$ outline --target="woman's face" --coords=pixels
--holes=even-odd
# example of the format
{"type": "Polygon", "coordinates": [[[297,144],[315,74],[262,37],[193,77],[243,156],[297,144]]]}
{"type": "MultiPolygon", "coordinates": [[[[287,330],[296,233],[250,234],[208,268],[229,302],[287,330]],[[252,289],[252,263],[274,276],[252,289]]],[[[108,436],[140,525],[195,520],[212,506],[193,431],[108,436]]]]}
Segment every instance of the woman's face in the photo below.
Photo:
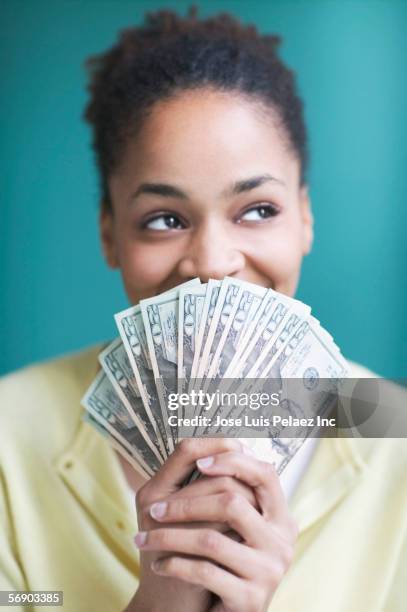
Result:
{"type": "Polygon", "coordinates": [[[257,105],[233,94],[201,90],[193,92],[184,92],[176,98],[156,104],[136,139],[130,142],[121,164],[109,181],[114,214],[104,211],[101,216],[101,232],[105,255],[110,266],[120,268],[127,294],[131,303],[164,291],[194,277],[199,277],[204,283],[210,278],[219,279],[230,276],[269,287],[291,296],[295,293],[303,255],[309,252],[312,241],[312,218],[306,188],[300,188],[300,164],[289,147],[283,132],[271,118],[261,113],[257,105]]]}

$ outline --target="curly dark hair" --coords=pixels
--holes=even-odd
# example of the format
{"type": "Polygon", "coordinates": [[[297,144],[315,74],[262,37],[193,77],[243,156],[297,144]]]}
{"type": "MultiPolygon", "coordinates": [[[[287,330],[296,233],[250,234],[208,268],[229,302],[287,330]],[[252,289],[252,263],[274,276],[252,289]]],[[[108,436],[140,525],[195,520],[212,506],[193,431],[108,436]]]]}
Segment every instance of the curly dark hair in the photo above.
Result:
{"type": "Polygon", "coordinates": [[[189,8],[186,18],[168,10],[146,13],[143,25],[121,31],[118,43],[106,52],[88,59],[86,65],[89,71],[89,85],[90,99],[83,116],[91,125],[93,133],[93,145],[100,174],[103,206],[111,208],[108,186],[108,178],[119,163],[129,137],[135,135],[155,102],[171,97],[180,91],[208,87],[223,91],[233,91],[255,100],[276,114],[292,149],[299,159],[301,171],[301,183],[305,183],[305,176],[308,159],[306,130],[303,114],[303,102],[297,94],[294,74],[282,61],[276,52],[281,40],[277,35],[260,35],[255,25],[244,25],[229,13],[222,13],[204,20],[197,18],[197,8],[194,4],[189,8]]]}

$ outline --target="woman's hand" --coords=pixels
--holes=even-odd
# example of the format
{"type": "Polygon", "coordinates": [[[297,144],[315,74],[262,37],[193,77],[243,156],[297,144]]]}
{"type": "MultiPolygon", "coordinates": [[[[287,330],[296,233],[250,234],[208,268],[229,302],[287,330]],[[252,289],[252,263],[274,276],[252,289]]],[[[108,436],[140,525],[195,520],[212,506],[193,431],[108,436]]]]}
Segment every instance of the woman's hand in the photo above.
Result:
{"type": "Polygon", "coordinates": [[[243,457],[249,450],[237,440],[215,439],[189,439],[180,443],[155,476],[138,491],[136,501],[139,527],[141,531],[135,539],[141,550],[141,572],[139,589],[127,608],[127,612],[137,612],[146,610],[150,612],[162,610],[168,612],[186,610],[190,612],[205,612],[211,607],[212,594],[202,585],[180,580],[177,576],[171,577],[159,575],[151,569],[151,564],[164,555],[142,547],[143,533],[147,532],[151,534],[162,526],[161,521],[166,520],[167,530],[173,534],[175,540],[184,530],[190,534],[197,530],[209,529],[214,533],[219,532],[226,533],[231,530],[224,520],[199,518],[183,519],[177,517],[174,523],[161,515],[163,508],[160,504],[163,500],[175,504],[180,502],[187,505],[189,500],[192,508],[194,500],[211,499],[225,494],[238,496],[254,508],[257,503],[254,493],[249,486],[228,475],[204,477],[186,486],[181,487],[185,480],[196,467],[196,461],[206,455],[232,452],[243,457]]]}
{"type": "MultiPolygon", "coordinates": [[[[229,450],[198,460],[197,465],[202,473],[211,477],[232,477],[252,487],[257,500],[258,509],[239,491],[227,491],[195,497],[183,496],[182,490],[175,499],[170,495],[161,501],[159,516],[155,517],[163,524],[161,529],[146,530],[138,536],[139,547],[143,552],[160,551],[160,558],[154,561],[153,570],[158,575],[181,580],[216,594],[220,600],[211,610],[218,612],[262,612],[266,610],[292,559],[297,532],[296,525],[290,517],[277,474],[272,466],[235,450],[229,450]],[[236,541],[213,529],[209,524],[226,523],[240,535],[241,541],[236,541]],[[185,523],[208,522],[209,526],[189,530],[185,528],[185,523]],[[170,527],[166,524],[177,524],[179,528],[170,527]]],[[[189,608],[179,606],[179,610],[189,608]]]]}

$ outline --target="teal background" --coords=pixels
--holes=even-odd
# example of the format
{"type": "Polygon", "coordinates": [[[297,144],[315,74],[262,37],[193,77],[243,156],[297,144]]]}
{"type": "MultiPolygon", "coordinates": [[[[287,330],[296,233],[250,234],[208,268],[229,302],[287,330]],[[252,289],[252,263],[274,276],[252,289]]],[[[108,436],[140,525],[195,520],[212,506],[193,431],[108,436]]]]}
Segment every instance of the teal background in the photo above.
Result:
{"type": "MultiPolygon", "coordinates": [[[[262,32],[275,31],[284,36],[283,56],[298,73],[311,139],[312,166],[310,176],[316,235],[313,253],[306,259],[298,297],[311,305],[324,326],[333,334],[345,355],[386,376],[406,376],[407,228],[406,120],[407,96],[407,2],[283,1],[263,2],[236,1],[199,3],[203,17],[225,9],[259,25],[262,32]]],[[[83,59],[113,43],[117,30],[139,22],[145,9],[176,8],[183,13],[190,2],[27,0],[23,2],[2,0],[0,48],[2,64],[1,102],[0,241],[0,374],[31,362],[66,352],[115,335],[112,314],[128,305],[117,273],[107,270],[99,248],[97,226],[98,186],[89,143],[90,135],[80,116],[86,99],[83,59]]]]}

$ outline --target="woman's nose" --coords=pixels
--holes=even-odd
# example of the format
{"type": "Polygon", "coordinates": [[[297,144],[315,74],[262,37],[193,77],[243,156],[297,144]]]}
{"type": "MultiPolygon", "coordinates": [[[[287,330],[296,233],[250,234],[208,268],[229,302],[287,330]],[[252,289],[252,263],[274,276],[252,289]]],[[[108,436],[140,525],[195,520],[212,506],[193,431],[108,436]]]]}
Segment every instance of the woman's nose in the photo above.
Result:
{"type": "Polygon", "coordinates": [[[179,263],[179,274],[184,278],[199,277],[202,282],[207,282],[210,278],[215,279],[222,279],[226,276],[230,276],[235,275],[244,269],[245,263],[245,257],[230,232],[225,228],[220,228],[217,223],[215,228],[208,226],[195,231],[192,235],[186,251],[179,263]]]}

